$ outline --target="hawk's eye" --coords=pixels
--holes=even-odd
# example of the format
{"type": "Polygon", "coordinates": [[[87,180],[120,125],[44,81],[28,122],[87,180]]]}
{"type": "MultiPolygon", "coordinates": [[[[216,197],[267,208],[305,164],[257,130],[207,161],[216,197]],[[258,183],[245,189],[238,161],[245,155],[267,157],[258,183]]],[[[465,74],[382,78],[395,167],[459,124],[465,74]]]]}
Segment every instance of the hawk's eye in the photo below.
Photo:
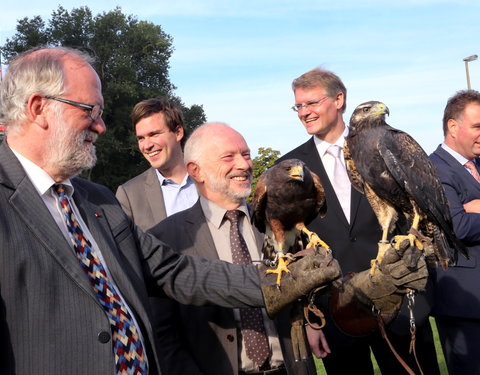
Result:
{"type": "Polygon", "coordinates": [[[363,110],[363,112],[369,112],[370,108],[368,107],[364,107],[363,110]]]}

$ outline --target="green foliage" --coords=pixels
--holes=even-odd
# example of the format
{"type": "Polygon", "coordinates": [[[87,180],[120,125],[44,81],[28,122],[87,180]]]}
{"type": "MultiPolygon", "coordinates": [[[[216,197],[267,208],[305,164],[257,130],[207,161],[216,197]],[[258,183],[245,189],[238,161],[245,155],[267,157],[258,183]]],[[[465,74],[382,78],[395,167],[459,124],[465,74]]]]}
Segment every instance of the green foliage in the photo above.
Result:
{"type": "Polygon", "coordinates": [[[61,6],[53,12],[50,19],[46,22],[39,16],[20,20],[16,28],[16,34],[1,47],[3,57],[9,58],[30,48],[42,45],[74,47],[89,52],[96,60],[94,66],[102,82],[105,105],[104,118],[108,131],[97,140],[98,163],[91,171],[84,172],[83,176],[105,185],[115,190],[117,186],[148,168],[148,164],[139,152],[130,119],[131,110],[136,103],[145,99],[163,96],[175,101],[183,110],[187,134],[200,124],[207,121],[202,105],[193,105],[189,108],[184,105],[180,98],[174,95],[175,86],[169,81],[169,60],[173,51],[172,37],[164,32],[161,27],[150,22],[140,21],[134,16],[123,14],[120,7],[94,16],[88,7],[73,8],[70,12],[61,6]]]}
{"type": "Polygon", "coordinates": [[[252,200],[256,185],[259,178],[262,173],[266,170],[274,165],[276,160],[280,157],[280,151],[274,150],[271,148],[266,148],[260,147],[258,150],[258,154],[253,160],[253,172],[252,193],[248,199],[246,200],[250,203],[252,200]]]}

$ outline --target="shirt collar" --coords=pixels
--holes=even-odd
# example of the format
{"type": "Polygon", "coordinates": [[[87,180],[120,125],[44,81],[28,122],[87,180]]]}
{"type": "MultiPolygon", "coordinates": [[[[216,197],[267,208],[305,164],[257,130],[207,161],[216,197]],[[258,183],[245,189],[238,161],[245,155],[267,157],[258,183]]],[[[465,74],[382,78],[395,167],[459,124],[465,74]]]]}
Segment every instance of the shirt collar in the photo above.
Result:
{"type": "MultiPolygon", "coordinates": [[[[158,169],[155,169],[155,170],[161,186],[163,186],[169,184],[177,184],[172,180],[164,177],[158,169]]],[[[179,186],[182,187],[188,184],[193,183],[193,179],[192,181],[190,177],[187,172],[184,178],[179,186]]]]}
{"type": "MultiPolygon", "coordinates": [[[[226,209],[209,200],[202,196],[200,196],[200,203],[203,211],[207,220],[211,222],[217,229],[222,225],[224,218],[225,214],[227,211],[226,209]]],[[[248,208],[244,200],[241,205],[236,209],[242,211],[249,218],[249,213],[248,208]]]]}
{"type": "Polygon", "coordinates": [[[349,130],[349,129],[346,125],[344,131],[342,134],[336,141],[336,142],[332,144],[325,141],[315,136],[313,137],[317,149],[320,156],[323,157],[331,145],[337,145],[343,149],[345,139],[348,134],[349,130]]]}
{"type": "MultiPolygon", "coordinates": [[[[465,165],[469,160],[462,155],[451,148],[444,143],[443,144],[442,142],[441,147],[445,150],[457,160],[461,165],[465,165]]],[[[475,159],[472,160],[475,162],[475,159]]]]}
{"type": "MultiPolygon", "coordinates": [[[[24,169],[27,175],[34,186],[38,193],[42,196],[47,193],[52,186],[56,183],[48,173],[36,164],[13,149],[11,150],[15,155],[24,169]]],[[[68,179],[61,182],[65,186],[67,194],[70,198],[73,195],[74,189],[70,179],[68,179]]]]}

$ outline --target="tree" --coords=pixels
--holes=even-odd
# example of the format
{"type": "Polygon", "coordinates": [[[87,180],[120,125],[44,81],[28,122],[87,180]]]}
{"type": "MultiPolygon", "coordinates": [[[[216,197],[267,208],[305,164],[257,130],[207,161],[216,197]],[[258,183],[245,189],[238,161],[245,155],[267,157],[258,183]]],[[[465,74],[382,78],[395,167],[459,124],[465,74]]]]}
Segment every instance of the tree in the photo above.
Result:
{"type": "Polygon", "coordinates": [[[258,150],[258,154],[253,160],[253,170],[252,193],[247,200],[250,204],[253,197],[253,193],[255,190],[256,185],[261,174],[266,170],[274,165],[276,160],[280,157],[280,151],[274,150],[271,148],[266,148],[260,147],[258,150]]]}
{"type": "Polygon", "coordinates": [[[163,96],[175,101],[183,110],[187,133],[206,120],[202,105],[185,106],[179,97],[174,94],[175,86],[169,80],[169,60],[173,51],[172,38],[163,31],[161,27],[150,22],[142,21],[131,15],[124,15],[119,7],[94,16],[88,7],[74,8],[69,12],[60,5],[52,14],[51,19],[46,22],[40,17],[24,18],[18,22],[15,35],[2,46],[2,53],[7,59],[35,46],[41,45],[74,47],[88,52],[96,58],[94,66],[102,82],[105,105],[104,118],[108,131],[97,140],[98,163],[95,167],[83,176],[108,186],[113,190],[119,185],[147,168],[148,164],[139,152],[130,119],[131,110],[136,103],[144,99],[163,96]]]}

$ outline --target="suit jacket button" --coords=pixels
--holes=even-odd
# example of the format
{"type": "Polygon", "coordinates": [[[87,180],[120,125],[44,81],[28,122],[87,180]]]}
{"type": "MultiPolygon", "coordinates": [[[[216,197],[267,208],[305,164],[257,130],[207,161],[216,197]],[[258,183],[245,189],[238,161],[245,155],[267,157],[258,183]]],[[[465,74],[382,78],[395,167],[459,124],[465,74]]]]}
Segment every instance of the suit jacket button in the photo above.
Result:
{"type": "Polygon", "coordinates": [[[356,237],[351,237],[350,240],[352,242],[356,242],[357,238],[356,240],[356,237]]]}
{"type": "Polygon", "coordinates": [[[234,340],[234,336],[230,334],[227,335],[227,339],[229,342],[233,342],[234,340]]]}
{"type": "Polygon", "coordinates": [[[98,339],[100,343],[106,343],[110,341],[111,335],[109,332],[105,331],[102,331],[98,333],[98,339]]]}

